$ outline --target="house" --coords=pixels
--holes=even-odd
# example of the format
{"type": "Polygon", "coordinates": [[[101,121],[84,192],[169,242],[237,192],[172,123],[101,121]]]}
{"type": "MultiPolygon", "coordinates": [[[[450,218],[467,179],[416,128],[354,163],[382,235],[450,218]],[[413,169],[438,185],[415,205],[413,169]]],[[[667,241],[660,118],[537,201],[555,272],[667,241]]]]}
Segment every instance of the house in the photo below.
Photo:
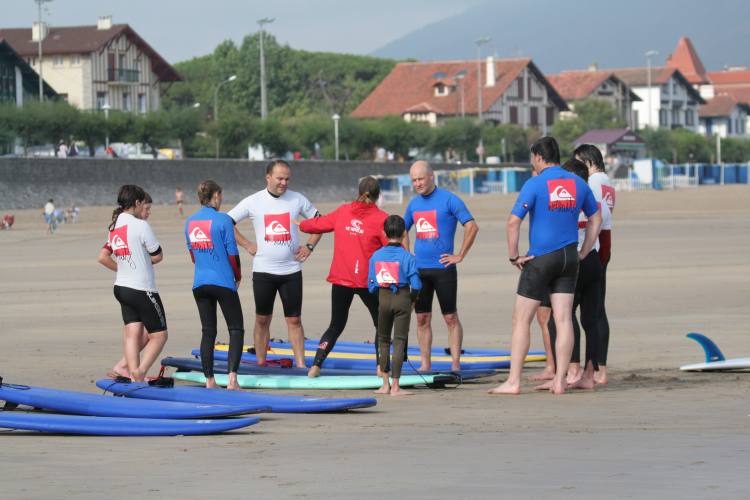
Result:
{"type": "Polygon", "coordinates": [[[738,101],[733,95],[721,94],[708,100],[706,104],[702,105],[699,112],[700,122],[700,132],[707,136],[712,136],[717,135],[723,138],[730,137],[747,137],[748,133],[748,117],[750,114],[750,104],[738,101]]]}
{"type": "Polygon", "coordinates": [[[180,75],[147,43],[128,24],[113,24],[110,16],[100,17],[96,26],[49,27],[44,23],[34,23],[33,28],[0,29],[0,34],[27,63],[38,72],[40,68],[43,78],[69,103],[81,109],[101,109],[106,103],[113,109],[143,113],[159,109],[162,94],[170,83],[181,80],[180,75]],[[38,61],[38,42],[42,39],[42,59],[38,61]]]}
{"type": "Polygon", "coordinates": [[[583,100],[595,98],[607,101],[617,110],[619,117],[632,127],[633,123],[632,103],[641,100],[626,84],[611,71],[598,70],[595,65],[586,70],[565,71],[557,75],[548,75],[547,78],[557,92],[567,103],[573,116],[575,109],[575,103],[583,100]]]}
{"type": "Polygon", "coordinates": [[[710,82],[704,66],[693,45],[689,38],[684,36],[679,39],[674,51],[667,59],[666,66],[679,70],[689,83],[695,88],[700,91],[701,86],[709,84],[710,82]]]}
{"type": "MultiPolygon", "coordinates": [[[[632,165],[634,160],[645,156],[646,148],[645,141],[635,132],[626,128],[618,129],[598,129],[590,130],[572,142],[576,148],[583,144],[591,144],[597,147],[602,153],[608,166],[608,170],[616,169],[620,166],[628,166],[632,165]]],[[[610,175],[614,176],[614,171],[610,175]]]]}
{"type": "MultiPolygon", "coordinates": [[[[0,36],[0,104],[12,103],[21,108],[25,102],[39,99],[39,76],[14,50],[4,39],[0,36]]],[[[43,81],[43,95],[48,99],[57,97],[56,93],[47,83],[43,81]]]]}
{"type": "Polygon", "coordinates": [[[554,123],[559,113],[568,109],[564,100],[530,59],[516,59],[496,60],[489,56],[486,61],[406,62],[397,64],[391,72],[359,105],[350,116],[357,118],[378,118],[391,115],[399,116],[408,121],[428,122],[432,127],[450,118],[463,117],[478,118],[481,98],[481,116],[483,121],[501,124],[515,124],[525,128],[535,128],[545,135],[554,123]]]}
{"type": "Polygon", "coordinates": [[[678,69],[667,66],[662,67],[613,69],[614,74],[630,87],[642,101],[632,102],[635,128],[639,129],[644,127],[673,129],[678,128],[685,128],[697,133],[699,125],[698,114],[699,106],[705,102],[701,95],[678,69]]]}

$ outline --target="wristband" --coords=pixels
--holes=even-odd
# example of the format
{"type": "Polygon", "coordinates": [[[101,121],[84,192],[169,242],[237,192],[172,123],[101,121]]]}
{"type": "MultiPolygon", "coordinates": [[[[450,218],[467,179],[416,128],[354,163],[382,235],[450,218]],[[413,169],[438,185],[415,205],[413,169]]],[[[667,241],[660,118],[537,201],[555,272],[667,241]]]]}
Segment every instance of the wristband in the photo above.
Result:
{"type": "Polygon", "coordinates": [[[313,245],[309,243],[307,243],[306,246],[308,250],[312,252],[315,248],[315,245],[313,245]]]}
{"type": "Polygon", "coordinates": [[[520,257],[520,255],[513,258],[509,258],[509,260],[511,263],[515,263],[520,257]]]}

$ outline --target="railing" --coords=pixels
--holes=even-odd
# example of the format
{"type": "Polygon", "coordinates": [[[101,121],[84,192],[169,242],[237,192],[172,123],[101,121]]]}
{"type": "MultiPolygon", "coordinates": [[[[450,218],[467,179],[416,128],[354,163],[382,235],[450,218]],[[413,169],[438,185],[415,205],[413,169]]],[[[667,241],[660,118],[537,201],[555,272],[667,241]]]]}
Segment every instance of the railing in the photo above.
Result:
{"type": "Polygon", "coordinates": [[[140,75],[140,71],[138,70],[119,68],[108,68],[108,81],[111,82],[138,83],[140,75]]]}

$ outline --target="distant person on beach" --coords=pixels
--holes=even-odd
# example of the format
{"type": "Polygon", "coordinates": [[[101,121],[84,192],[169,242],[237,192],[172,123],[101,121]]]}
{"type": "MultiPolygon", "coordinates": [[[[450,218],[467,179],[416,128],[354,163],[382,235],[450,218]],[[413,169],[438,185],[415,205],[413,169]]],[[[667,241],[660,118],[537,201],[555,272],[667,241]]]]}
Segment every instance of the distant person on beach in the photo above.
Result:
{"type": "Polygon", "coordinates": [[[414,253],[416,257],[422,286],[415,308],[417,319],[417,333],[421,354],[420,371],[430,371],[433,334],[431,326],[433,295],[437,295],[442,315],[448,329],[448,338],[452,361],[452,370],[460,370],[460,357],[463,340],[463,328],[457,312],[457,286],[458,274],[456,265],[463,261],[473,244],[479,230],[477,223],[461,198],[450,192],[436,186],[434,174],[429,164],[424,161],[417,161],[410,167],[410,176],[417,195],[409,202],[404,215],[407,233],[406,245],[408,249],[408,232],[413,225],[415,229],[414,253]],[[458,222],[464,226],[463,241],[459,252],[454,254],[454,238],[458,222]]]}
{"type": "Polygon", "coordinates": [[[68,154],[68,147],[65,142],[61,140],[58,145],[57,154],[58,158],[67,158],[68,154]]]}
{"type": "Polygon", "coordinates": [[[379,302],[377,332],[378,356],[378,366],[384,384],[375,392],[395,396],[412,394],[401,389],[399,385],[400,376],[406,350],[412,309],[422,286],[415,257],[404,248],[403,244],[407,234],[404,220],[399,215],[391,215],[385,220],[384,231],[388,241],[386,246],[374,252],[369,262],[368,287],[370,293],[377,293],[379,302]],[[393,361],[390,363],[391,335],[393,330],[393,361]]]}
{"type": "Polygon", "coordinates": [[[15,219],[13,214],[5,214],[3,217],[2,221],[0,223],[0,229],[5,230],[10,230],[12,227],[14,223],[15,219]]]}
{"type": "Polygon", "coordinates": [[[551,137],[542,137],[531,146],[531,162],[537,174],[524,184],[508,219],[506,230],[510,263],[521,271],[513,313],[513,323],[510,373],[506,382],[488,392],[492,394],[520,394],[522,369],[529,347],[531,322],[542,300],[549,293],[557,332],[555,377],[550,384],[550,392],[562,395],[566,389],[566,375],[573,344],[572,308],[579,262],[587,256],[593,247],[601,224],[601,216],[591,189],[582,179],[561,169],[558,143],[551,137]],[[530,217],[529,248],[527,256],[519,253],[520,226],[527,213],[530,217]],[[578,252],[578,218],[581,211],[588,217],[585,241],[578,252]]]}
{"type": "Polygon", "coordinates": [[[236,224],[248,218],[253,224],[256,241],[250,241],[241,234],[235,225],[235,236],[237,243],[253,256],[253,292],[256,310],[254,330],[254,346],[258,364],[265,365],[270,335],[270,328],[276,294],[281,298],[290,342],[294,353],[297,368],[305,368],[304,329],[301,321],[303,288],[301,265],[312,253],[322,235],[313,234],[304,245],[300,245],[297,225],[292,222],[302,218],[313,218],[321,215],[304,195],[288,189],[291,178],[291,166],[284,160],[276,159],[269,162],[266,168],[266,188],[247,197],[227,213],[236,224]]]}
{"type": "Polygon", "coordinates": [[[317,377],[324,362],[332,350],[347,324],[350,309],[354,296],[359,296],[369,313],[375,328],[378,320],[378,296],[368,291],[368,285],[366,269],[373,252],[388,243],[383,226],[388,214],[378,208],[376,204],[380,196],[380,187],[377,179],[369,176],[362,179],[359,184],[357,200],[343,204],[330,214],[305,220],[300,223],[300,231],[310,234],[334,233],[334,244],[333,257],[327,281],[331,282],[331,318],[328,328],[321,336],[313,364],[308,373],[309,377],[317,377]]]}
{"type": "Polygon", "coordinates": [[[55,216],[55,207],[53,199],[49,199],[45,205],[42,211],[47,225],[47,230],[48,234],[52,235],[55,231],[57,227],[57,222],[55,216]]]}
{"type": "Polygon", "coordinates": [[[217,183],[211,180],[205,180],[198,185],[197,194],[202,207],[198,212],[187,218],[185,225],[185,236],[188,251],[194,264],[193,295],[197,306],[202,327],[202,335],[200,347],[202,366],[207,388],[217,388],[214,373],[214,346],[217,335],[217,303],[221,308],[229,333],[228,383],[227,388],[234,391],[240,389],[237,379],[237,373],[241,358],[244,339],[244,325],[242,309],[237,289],[241,280],[240,258],[235,238],[233,220],[227,214],[219,212],[223,200],[222,189],[217,183]]]}
{"type": "Polygon", "coordinates": [[[125,185],[120,188],[117,201],[118,205],[113,214],[107,242],[100,252],[98,260],[104,266],[117,272],[114,288],[114,294],[121,306],[124,325],[123,332],[123,345],[130,378],[135,381],[143,381],[148,371],[161,352],[168,338],[166,318],[163,306],[155,284],[153,265],[163,260],[163,251],[148,222],[136,216],[142,214],[146,198],[145,190],[136,185],[125,185]],[[143,349],[143,355],[141,359],[142,330],[145,326],[150,339],[143,349]],[[115,261],[110,257],[114,253],[115,261]]]}
{"type": "Polygon", "coordinates": [[[184,200],[184,193],[181,187],[177,187],[175,191],[175,202],[178,208],[178,210],[180,217],[184,216],[183,208],[184,200]]]}

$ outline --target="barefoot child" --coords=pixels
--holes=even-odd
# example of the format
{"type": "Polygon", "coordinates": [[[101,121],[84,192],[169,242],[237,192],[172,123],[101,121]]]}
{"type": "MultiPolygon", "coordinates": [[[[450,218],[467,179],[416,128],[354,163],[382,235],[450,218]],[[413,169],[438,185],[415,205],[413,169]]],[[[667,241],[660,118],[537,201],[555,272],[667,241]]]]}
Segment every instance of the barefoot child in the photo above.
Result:
{"type": "Polygon", "coordinates": [[[370,293],[379,292],[379,310],[377,334],[380,355],[378,361],[383,380],[383,386],[375,393],[388,394],[395,396],[411,394],[398,387],[408,337],[411,312],[419,291],[422,286],[416,266],[416,258],[401,246],[406,235],[404,219],[397,215],[391,215],[385,220],[384,229],[388,242],[386,246],[376,251],[372,256],[369,263],[368,286],[370,293]],[[392,368],[393,386],[389,380],[390,374],[388,370],[392,328],[394,346],[392,368]]]}

